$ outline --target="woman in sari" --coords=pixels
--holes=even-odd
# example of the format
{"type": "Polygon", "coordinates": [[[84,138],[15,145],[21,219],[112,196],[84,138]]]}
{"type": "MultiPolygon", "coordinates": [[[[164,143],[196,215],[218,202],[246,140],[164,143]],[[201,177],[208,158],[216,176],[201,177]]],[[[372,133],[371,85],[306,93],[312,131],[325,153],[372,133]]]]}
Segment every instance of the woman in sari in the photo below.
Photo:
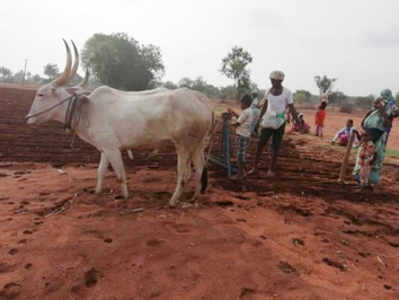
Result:
{"type": "MultiPolygon", "coordinates": [[[[397,111],[393,111],[383,98],[377,98],[374,103],[374,108],[366,114],[362,122],[362,129],[370,136],[375,148],[375,158],[372,160],[368,183],[377,185],[380,180],[385,155],[387,132],[387,126],[392,123],[392,119],[398,116],[397,111]]],[[[360,182],[360,176],[362,165],[361,153],[362,151],[362,145],[358,151],[356,163],[353,173],[355,179],[360,182]]],[[[365,186],[362,185],[360,189],[367,188],[371,189],[371,185],[365,186]]]]}
{"type": "MultiPolygon", "coordinates": [[[[391,113],[392,115],[397,114],[398,109],[399,109],[396,105],[395,100],[390,89],[385,89],[381,91],[380,96],[385,100],[386,104],[386,108],[391,110],[391,113]]],[[[386,130],[387,134],[385,142],[387,144],[390,133],[392,128],[393,118],[390,118],[387,123],[386,130]]]]}

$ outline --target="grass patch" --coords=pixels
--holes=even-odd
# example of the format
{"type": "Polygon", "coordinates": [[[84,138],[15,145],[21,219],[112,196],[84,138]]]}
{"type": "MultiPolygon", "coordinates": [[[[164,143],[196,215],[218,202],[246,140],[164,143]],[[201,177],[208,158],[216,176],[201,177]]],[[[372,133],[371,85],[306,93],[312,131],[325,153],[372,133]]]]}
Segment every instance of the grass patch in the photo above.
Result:
{"type": "Polygon", "coordinates": [[[399,158],[399,150],[389,149],[387,149],[386,152],[386,156],[392,158],[399,158]]]}

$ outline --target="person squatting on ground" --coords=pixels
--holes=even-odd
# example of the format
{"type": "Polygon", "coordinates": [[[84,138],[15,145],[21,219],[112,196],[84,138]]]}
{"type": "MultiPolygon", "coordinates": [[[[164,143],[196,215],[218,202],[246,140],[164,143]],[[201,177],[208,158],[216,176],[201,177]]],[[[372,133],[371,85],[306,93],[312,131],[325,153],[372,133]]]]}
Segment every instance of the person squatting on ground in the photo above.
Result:
{"type": "Polygon", "coordinates": [[[337,132],[335,136],[332,140],[331,143],[334,144],[336,143],[341,146],[347,146],[348,142],[349,144],[350,137],[353,131],[355,130],[353,126],[354,125],[354,121],[352,119],[348,119],[346,123],[346,127],[345,127],[337,132]]]}
{"type": "Polygon", "coordinates": [[[290,132],[299,132],[305,134],[309,133],[310,130],[310,126],[308,125],[304,119],[304,117],[303,113],[299,113],[298,116],[298,122],[293,121],[292,123],[292,127],[290,132]]]}
{"type": "Polygon", "coordinates": [[[323,101],[319,106],[315,116],[315,122],[316,126],[315,133],[316,136],[323,137],[323,131],[324,123],[326,116],[326,112],[327,102],[323,101]]]}
{"type": "Polygon", "coordinates": [[[238,172],[238,179],[242,180],[244,176],[246,159],[246,152],[250,141],[251,131],[251,125],[253,121],[254,117],[254,112],[251,107],[252,99],[250,95],[245,95],[241,100],[241,109],[243,110],[240,116],[230,109],[228,110],[234,117],[238,118],[235,125],[237,126],[236,131],[237,136],[236,141],[237,156],[238,172]]]}
{"type": "Polygon", "coordinates": [[[286,117],[285,111],[288,107],[291,114],[297,123],[297,114],[294,107],[292,94],[290,90],[282,86],[282,83],[284,79],[284,73],[280,71],[273,71],[270,76],[272,87],[266,95],[265,99],[258,122],[257,127],[261,126],[260,136],[257,147],[255,162],[254,168],[250,172],[250,174],[258,175],[258,168],[260,157],[269,139],[272,137],[272,153],[271,164],[268,173],[269,177],[274,176],[275,172],[276,164],[278,153],[283,137],[285,131],[286,117]]]}

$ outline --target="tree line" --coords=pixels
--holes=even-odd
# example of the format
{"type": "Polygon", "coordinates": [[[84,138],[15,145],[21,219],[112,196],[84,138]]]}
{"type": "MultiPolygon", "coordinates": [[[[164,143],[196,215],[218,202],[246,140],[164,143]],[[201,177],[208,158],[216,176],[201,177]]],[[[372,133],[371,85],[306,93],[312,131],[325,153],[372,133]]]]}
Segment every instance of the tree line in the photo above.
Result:
{"type": "MultiPolygon", "coordinates": [[[[39,74],[33,74],[29,71],[25,74],[24,70],[19,70],[18,72],[14,73],[8,68],[4,66],[0,66],[0,82],[20,84],[26,84],[39,85],[50,82],[56,78],[60,73],[58,66],[56,64],[48,63],[43,68],[43,72],[46,77],[43,77],[39,74]]],[[[76,74],[74,78],[71,80],[71,84],[75,84],[79,82],[83,79],[79,74],[76,74]]]]}
{"type": "MultiPolygon", "coordinates": [[[[145,45],[124,33],[107,34],[97,33],[86,41],[81,54],[83,67],[91,73],[89,84],[92,88],[104,84],[117,89],[135,91],[161,87],[172,89],[185,87],[202,92],[208,96],[223,99],[240,99],[244,94],[256,92],[261,98],[266,91],[259,88],[251,79],[251,72],[249,67],[253,60],[252,55],[242,47],[234,46],[221,61],[219,72],[233,81],[230,85],[220,87],[210,84],[201,76],[193,79],[185,77],[175,83],[170,81],[162,82],[165,71],[160,48],[152,44],[145,45]]],[[[307,90],[297,90],[294,95],[297,104],[311,104],[317,102],[321,94],[329,94],[329,103],[342,106],[349,103],[353,105],[364,107],[369,107],[374,99],[372,95],[364,97],[350,97],[339,91],[333,91],[332,87],[337,78],[331,78],[325,76],[315,76],[314,80],[320,91],[320,95],[313,95],[307,90]]],[[[57,64],[48,63],[43,68],[44,77],[38,74],[25,73],[21,70],[15,73],[4,66],[0,66],[0,81],[13,83],[42,84],[51,81],[61,73],[57,64]]],[[[78,73],[70,84],[75,84],[83,79],[78,73]]],[[[399,92],[395,97],[399,101],[399,92]]]]}

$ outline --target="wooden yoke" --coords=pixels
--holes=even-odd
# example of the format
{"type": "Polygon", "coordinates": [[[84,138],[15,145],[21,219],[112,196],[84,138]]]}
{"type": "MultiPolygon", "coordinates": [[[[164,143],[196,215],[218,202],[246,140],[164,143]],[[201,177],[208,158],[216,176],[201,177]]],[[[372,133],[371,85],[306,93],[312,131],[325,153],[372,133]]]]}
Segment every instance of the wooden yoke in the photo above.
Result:
{"type": "Polygon", "coordinates": [[[353,145],[355,137],[355,133],[356,132],[352,131],[347,147],[346,151],[341,167],[338,180],[339,183],[344,183],[345,175],[349,159],[353,145]]]}

